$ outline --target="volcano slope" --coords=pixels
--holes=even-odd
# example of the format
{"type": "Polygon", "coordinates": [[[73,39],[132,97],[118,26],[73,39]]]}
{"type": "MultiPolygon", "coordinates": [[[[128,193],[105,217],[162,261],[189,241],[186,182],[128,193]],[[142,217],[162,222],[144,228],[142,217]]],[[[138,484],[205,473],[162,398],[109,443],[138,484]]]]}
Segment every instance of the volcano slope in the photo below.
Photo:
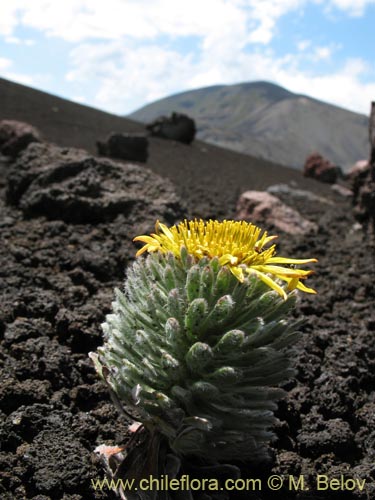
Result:
{"type": "Polygon", "coordinates": [[[316,273],[309,281],[319,295],[301,297],[294,315],[304,318],[303,334],[294,354],[296,377],[285,385],[289,396],[279,404],[275,443],[271,443],[272,458],[268,464],[258,468],[239,462],[244,478],[259,478],[263,482],[261,490],[231,493],[229,498],[280,499],[371,499],[375,497],[374,433],[375,397],[375,330],[374,249],[360,231],[355,229],[350,200],[315,182],[297,178],[286,169],[248,167],[248,171],[236,176],[238,165],[247,158],[199,143],[194,146],[200,153],[180,144],[155,141],[153,158],[164,178],[148,168],[97,158],[86,152],[44,143],[30,146],[14,161],[1,157],[0,224],[1,229],[0,268],[2,299],[0,318],[0,359],[2,375],[0,390],[0,492],[3,499],[66,500],[117,498],[107,489],[95,490],[92,480],[103,479],[104,472],[93,451],[98,444],[123,444],[129,439],[128,421],[117,412],[104,385],[98,380],[87,354],[103,343],[100,325],[111,308],[114,287],[121,287],[126,266],[135,256],[133,237],[151,230],[157,217],[171,224],[186,216],[233,217],[238,192],[242,189],[263,188],[282,181],[292,187],[280,195],[284,201],[319,226],[317,233],[306,235],[279,234],[278,247],[281,255],[319,258],[316,273]],[[305,478],[305,488],[297,491],[286,482],[280,490],[274,491],[267,487],[267,479],[274,474],[305,478]],[[325,475],[331,480],[343,477],[357,481],[354,489],[316,489],[316,475],[325,475]],[[296,185],[316,195],[294,195],[296,185]],[[175,186],[165,178],[175,178],[175,186]]]}

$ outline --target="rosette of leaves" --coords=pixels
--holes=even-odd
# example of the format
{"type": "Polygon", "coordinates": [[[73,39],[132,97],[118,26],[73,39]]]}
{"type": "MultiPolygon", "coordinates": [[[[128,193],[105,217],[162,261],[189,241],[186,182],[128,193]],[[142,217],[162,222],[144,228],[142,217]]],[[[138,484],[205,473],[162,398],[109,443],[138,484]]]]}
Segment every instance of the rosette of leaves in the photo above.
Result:
{"type": "MultiPolygon", "coordinates": [[[[244,273],[241,280],[237,271],[224,264],[220,254],[208,255],[208,250],[198,256],[187,245],[179,245],[179,252],[152,247],[148,256],[137,259],[128,270],[123,291],[117,290],[112,312],[103,325],[105,343],[96,354],[91,354],[98,372],[106,381],[117,404],[142,425],[139,445],[125,451],[126,459],[116,472],[117,476],[140,478],[150,473],[177,475],[182,460],[194,460],[205,465],[242,461],[261,462],[268,458],[268,445],[273,436],[272,429],[277,401],[285,394],[279,385],[293,375],[288,347],[299,337],[298,324],[289,317],[296,300],[299,281],[309,274],[289,267],[285,268],[284,287],[278,274],[273,288],[269,286],[269,278],[259,279],[259,273],[246,272],[250,266],[237,261],[237,268],[244,273]]],[[[259,240],[259,233],[255,233],[252,250],[259,256],[270,237],[259,240]]],[[[269,251],[267,263],[275,253],[269,251]]],[[[314,292],[303,285],[304,291],[314,292]]]]}

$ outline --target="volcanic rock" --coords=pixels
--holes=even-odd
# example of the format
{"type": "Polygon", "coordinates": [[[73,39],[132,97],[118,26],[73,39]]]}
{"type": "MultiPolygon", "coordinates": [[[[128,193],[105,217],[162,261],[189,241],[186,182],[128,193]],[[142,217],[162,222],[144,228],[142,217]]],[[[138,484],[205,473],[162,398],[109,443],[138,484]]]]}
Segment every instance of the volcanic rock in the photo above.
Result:
{"type": "Polygon", "coordinates": [[[303,202],[319,203],[320,204],[332,205],[335,203],[326,197],[320,196],[310,191],[296,188],[292,187],[287,184],[275,184],[267,187],[267,192],[280,198],[283,199],[284,197],[288,199],[292,198],[293,199],[300,200],[303,202]]]}
{"type": "Polygon", "coordinates": [[[353,193],[354,216],[364,227],[366,230],[372,220],[373,230],[375,234],[375,181],[371,175],[371,169],[369,168],[365,171],[364,171],[352,179],[353,193]]]}
{"type": "Polygon", "coordinates": [[[0,152],[6,156],[15,157],[32,142],[39,142],[41,138],[40,132],[30,124],[14,120],[2,120],[0,123],[0,152]]]}
{"type": "Polygon", "coordinates": [[[341,169],[335,165],[318,153],[313,153],[307,157],[305,163],[303,173],[305,177],[310,177],[323,182],[332,184],[336,182],[338,177],[342,175],[341,169]]]}
{"type": "Polygon", "coordinates": [[[347,174],[347,178],[350,180],[365,172],[370,168],[368,160],[359,160],[350,168],[347,174]]]}
{"type": "Polygon", "coordinates": [[[170,117],[162,116],[158,118],[146,126],[147,130],[154,136],[177,141],[187,144],[190,144],[194,139],[196,131],[195,121],[186,115],[174,112],[173,112],[170,117]]]}
{"type": "Polygon", "coordinates": [[[317,225],[304,218],[295,210],[285,204],[278,198],[266,192],[258,191],[247,191],[240,196],[237,206],[236,218],[246,220],[255,223],[263,223],[268,227],[272,226],[284,232],[292,234],[304,234],[317,231],[317,225]]]}
{"type": "Polygon", "coordinates": [[[332,184],[331,188],[333,192],[337,193],[339,195],[347,198],[351,198],[353,195],[353,193],[351,189],[347,188],[347,187],[337,183],[333,184],[332,184]]]}
{"type": "Polygon", "coordinates": [[[97,141],[97,146],[99,155],[107,156],[113,158],[129,161],[146,162],[148,157],[148,140],[145,135],[135,134],[113,133],[108,136],[104,142],[97,141]]]}
{"type": "Polygon", "coordinates": [[[71,148],[62,148],[49,144],[31,144],[18,158],[10,169],[7,180],[7,202],[18,206],[28,216],[44,215],[49,219],[55,219],[73,223],[92,223],[110,221],[120,215],[126,216],[148,212],[146,219],[164,218],[168,220],[175,220],[182,212],[181,204],[170,181],[163,179],[149,170],[132,164],[117,163],[111,160],[92,157],[84,151],[71,148]]]}
{"type": "Polygon", "coordinates": [[[87,153],[82,149],[70,148],[62,148],[45,143],[30,144],[15,161],[12,165],[7,174],[6,199],[7,203],[14,205],[18,205],[22,196],[29,187],[33,180],[45,172],[49,171],[52,165],[58,166],[66,164],[71,164],[78,163],[87,157],[87,153]]]}
{"type": "Polygon", "coordinates": [[[303,426],[301,431],[296,438],[301,452],[305,454],[308,452],[313,455],[318,456],[323,453],[333,452],[339,454],[347,455],[354,452],[355,448],[354,436],[348,423],[340,418],[324,420],[318,412],[315,406],[309,415],[303,419],[303,426]]]}
{"type": "Polygon", "coordinates": [[[351,172],[350,179],[352,183],[353,195],[354,216],[362,225],[366,232],[371,227],[373,234],[373,238],[375,238],[375,102],[372,102],[369,123],[370,155],[368,162],[361,162],[354,167],[351,172]]]}

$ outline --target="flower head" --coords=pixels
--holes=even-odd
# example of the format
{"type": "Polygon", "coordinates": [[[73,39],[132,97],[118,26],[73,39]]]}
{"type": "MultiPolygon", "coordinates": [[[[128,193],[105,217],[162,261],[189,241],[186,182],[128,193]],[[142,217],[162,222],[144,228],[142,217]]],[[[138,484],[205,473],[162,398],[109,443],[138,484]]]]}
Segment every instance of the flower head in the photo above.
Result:
{"type": "Polygon", "coordinates": [[[294,265],[317,262],[317,259],[298,259],[277,257],[275,244],[265,247],[278,236],[269,236],[258,227],[244,221],[235,221],[197,220],[189,221],[185,220],[170,228],[157,221],[154,234],[135,237],[133,241],[140,241],[146,244],[136,253],[137,257],[146,251],[150,252],[173,253],[176,257],[180,256],[181,247],[185,247],[188,253],[198,259],[205,257],[211,258],[218,257],[220,265],[228,267],[233,274],[240,282],[244,281],[246,274],[255,274],[265,283],[286,299],[286,291],[274,280],[278,278],[287,283],[287,290],[292,290],[296,288],[308,293],[317,293],[312,289],[307,287],[300,281],[312,274],[312,270],[295,269],[294,265]]]}

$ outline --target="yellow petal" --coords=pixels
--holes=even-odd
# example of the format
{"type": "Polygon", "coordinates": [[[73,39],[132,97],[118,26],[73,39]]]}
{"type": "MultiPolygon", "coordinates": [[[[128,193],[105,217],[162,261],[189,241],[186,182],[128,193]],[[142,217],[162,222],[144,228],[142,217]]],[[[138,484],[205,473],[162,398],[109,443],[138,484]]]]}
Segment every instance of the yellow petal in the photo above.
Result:
{"type": "Polygon", "coordinates": [[[317,259],[311,258],[313,259],[298,259],[279,257],[272,257],[268,259],[268,262],[278,264],[302,264],[318,262],[317,259]]]}
{"type": "Polygon", "coordinates": [[[302,278],[310,275],[314,272],[311,270],[307,270],[288,268],[282,267],[280,266],[266,265],[253,266],[257,269],[262,272],[270,273],[276,276],[293,278],[294,277],[302,278]]]}
{"type": "Polygon", "coordinates": [[[231,272],[241,283],[244,281],[244,277],[243,270],[239,267],[234,266],[230,266],[229,268],[231,272]]]}
{"type": "Polygon", "coordinates": [[[274,290],[281,296],[286,300],[287,296],[284,289],[279,285],[271,278],[262,272],[259,271],[253,268],[249,268],[247,271],[250,273],[253,272],[266,284],[274,290]]]}
{"type": "Polygon", "coordinates": [[[148,251],[148,245],[145,245],[137,251],[135,255],[137,257],[141,255],[145,252],[148,251]]]}
{"type": "Polygon", "coordinates": [[[316,290],[315,290],[311,288],[306,287],[303,283],[299,282],[298,286],[297,284],[297,289],[298,289],[304,292],[313,294],[317,294],[316,290]]]}
{"type": "Polygon", "coordinates": [[[225,254],[219,258],[219,261],[220,265],[224,265],[229,263],[233,266],[237,264],[238,262],[238,258],[230,254],[225,254]]]}
{"type": "Polygon", "coordinates": [[[159,222],[158,225],[159,228],[161,229],[165,236],[167,236],[168,239],[173,242],[175,241],[174,235],[173,234],[167,226],[159,222]]]}
{"type": "Polygon", "coordinates": [[[276,235],[272,236],[267,236],[264,240],[262,246],[263,246],[267,245],[270,242],[278,238],[278,236],[276,235]]]}
{"type": "Polygon", "coordinates": [[[159,250],[160,248],[160,246],[156,245],[145,244],[142,248],[137,251],[136,256],[137,257],[147,251],[151,253],[159,250]]]}
{"type": "Polygon", "coordinates": [[[291,291],[298,287],[299,282],[299,278],[297,277],[288,280],[288,285],[287,290],[290,291],[291,291]]]}
{"type": "Polygon", "coordinates": [[[140,241],[149,244],[155,244],[156,242],[155,238],[151,236],[145,235],[141,235],[134,238],[133,241],[140,241]]]}
{"type": "Polygon", "coordinates": [[[291,290],[296,288],[307,293],[315,294],[317,293],[314,289],[306,287],[298,278],[291,278],[280,276],[279,277],[280,279],[287,282],[288,284],[287,290],[291,290]],[[297,285],[296,283],[297,280],[297,285]]]}
{"type": "Polygon", "coordinates": [[[155,227],[155,233],[149,236],[143,235],[137,237],[133,240],[141,242],[145,245],[136,253],[137,257],[147,251],[152,252],[159,251],[163,253],[171,252],[179,259],[181,247],[185,247],[188,253],[198,260],[204,257],[212,258],[217,257],[221,266],[227,266],[240,282],[244,280],[244,270],[248,273],[254,272],[275,291],[285,298],[286,294],[282,287],[277,283],[277,277],[288,284],[288,290],[298,288],[309,293],[316,293],[299,282],[314,272],[313,271],[293,268],[295,264],[304,264],[318,262],[315,258],[307,259],[297,259],[282,257],[274,257],[276,250],[275,244],[267,245],[278,237],[269,235],[258,227],[244,221],[223,221],[195,219],[190,221],[186,220],[169,228],[157,220],[155,227]]]}

